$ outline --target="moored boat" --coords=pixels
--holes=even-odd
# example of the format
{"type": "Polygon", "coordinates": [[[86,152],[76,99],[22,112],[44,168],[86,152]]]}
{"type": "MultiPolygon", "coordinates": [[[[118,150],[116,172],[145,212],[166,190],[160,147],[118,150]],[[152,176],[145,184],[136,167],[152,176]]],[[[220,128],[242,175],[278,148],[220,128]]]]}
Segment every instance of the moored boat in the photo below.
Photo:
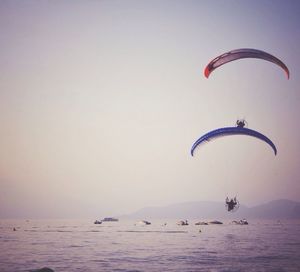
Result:
{"type": "Polygon", "coordinates": [[[238,221],[235,220],[231,222],[233,223],[231,224],[242,225],[248,225],[249,224],[247,220],[246,219],[242,219],[238,221]]]}
{"type": "Polygon", "coordinates": [[[144,220],[140,220],[142,221],[139,221],[135,224],[138,225],[150,225],[151,223],[151,222],[144,220]]]}
{"type": "Polygon", "coordinates": [[[181,220],[177,222],[177,225],[184,226],[189,225],[187,220],[181,220]]]}
{"type": "Polygon", "coordinates": [[[119,219],[112,217],[106,217],[101,221],[104,222],[118,222],[119,220],[119,219]]]}
{"type": "Polygon", "coordinates": [[[223,222],[215,220],[211,221],[207,223],[211,225],[218,224],[216,225],[223,224],[223,222]]]}
{"type": "Polygon", "coordinates": [[[208,223],[203,221],[199,221],[201,222],[196,222],[195,225],[208,225],[208,223]]]}

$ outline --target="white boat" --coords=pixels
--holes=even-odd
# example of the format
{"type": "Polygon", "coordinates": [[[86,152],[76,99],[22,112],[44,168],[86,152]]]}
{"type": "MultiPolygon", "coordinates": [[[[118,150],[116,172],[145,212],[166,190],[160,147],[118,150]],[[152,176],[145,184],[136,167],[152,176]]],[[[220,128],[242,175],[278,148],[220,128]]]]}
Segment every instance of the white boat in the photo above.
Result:
{"type": "Polygon", "coordinates": [[[150,225],[151,223],[151,222],[144,220],[140,220],[142,221],[139,221],[135,224],[138,225],[150,225]]]}
{"type": "Polygon", "coordinates": [[[177,222],[177,225],[184,226],[189,225],[187,220],[181,220],[177,222]]]}
{"type": "Polygon", "coordinates": [[[203,221],[198,221],[200,222],[196,222],[195,225],[208,225],[208,223],[203,221]]]}
{"type": "Polygon", "coordinates": [[[95,219],[94,224],[102,224],[102,221],[96,220],[95,219]]]}
{"type": "Polygon", "coordinates": [[[246,219],[241,219],[243,220],[235,221],[237,220],[232,221],[232,224],[241,225],[248,225],[249,224],[246,219]]]}

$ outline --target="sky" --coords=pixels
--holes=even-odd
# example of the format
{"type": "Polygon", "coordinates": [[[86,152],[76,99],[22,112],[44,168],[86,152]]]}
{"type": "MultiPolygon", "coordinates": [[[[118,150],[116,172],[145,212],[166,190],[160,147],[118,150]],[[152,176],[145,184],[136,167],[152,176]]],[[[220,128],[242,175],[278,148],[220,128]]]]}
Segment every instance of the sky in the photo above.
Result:
{"type": "Polygon", "coordinates": [[[0,113],[1,134],[0,147],[0,218],[95,218],[130,213],[146,206],[159,206],[188,201],[224,201],[226,196],[237,196],[241,204],[251,206],[282,198],[300,201],[299,169],[300,161],[300,131],[298,126],[300,113],[300,46],[300,5],[298,0],[279,1],[275,0],[246,1],[220,0],[186,1],[182,0],[142,1],[127,0],[91,1],[8,1],[0,0],[0,113]],[[212,129],[235,125],[237,118],[246,118],[249,127],[264,134],[274,142],[278,150],[277,157],[266,143],[250,137],[235,136],[222,138],[200,147],[193,158],[190,154],[190,149],[195,140],[212,129]],[[278,57],[290,68],[290,80],[278,66],[262,60],[246,59],[230,63],[215,70],[207,80],[202,72],[210,60],[223,53],[236,48],[254,48],[266,51],[278,57]]]}

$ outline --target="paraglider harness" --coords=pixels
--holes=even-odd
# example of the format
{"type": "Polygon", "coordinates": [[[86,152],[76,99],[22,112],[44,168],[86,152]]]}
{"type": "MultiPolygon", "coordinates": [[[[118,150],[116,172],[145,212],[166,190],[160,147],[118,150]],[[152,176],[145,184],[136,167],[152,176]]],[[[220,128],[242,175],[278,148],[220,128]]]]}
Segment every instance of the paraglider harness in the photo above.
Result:
{"type": "Polygon", "coordinates": [[[236,211],[239,207],[239,203],[236,198],[237,197],[235,197],[230,200],[228,199],[230,198],[226,197],[225,205],[228,211],[228,212],[232,212],[236,211]]]}
{"type": "Polygon", "coordinates": [[[236,123],[237,127],[239,127],[243,128],[246,124],[245,120],[237,120],[236,123]]]}

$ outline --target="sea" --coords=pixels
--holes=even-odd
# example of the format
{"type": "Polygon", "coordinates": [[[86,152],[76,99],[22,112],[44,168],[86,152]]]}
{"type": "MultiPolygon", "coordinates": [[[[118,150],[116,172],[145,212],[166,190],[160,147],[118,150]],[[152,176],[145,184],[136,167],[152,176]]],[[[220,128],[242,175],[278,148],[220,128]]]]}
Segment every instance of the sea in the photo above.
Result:
{"type": "Polygon", "coordinates": [[[300,221],[279,220],[250,220],[248,225],[234,225],[229,221],[225,221],[220,225],[194,225],[198,220],[190,220],[188,226],[180,226],[176,224],[176,220],[169,220],[150,220],[152,225],[140,225],[134,220],[120,220],[116,222],[104,222],[96,226],[93,220],[0,220],[0,272],[30,271],[47,267],[56,272],[81,271],[116,271],[120,272],[139,271],[228,271],[289,271],[300,272],[300,221]]]}

